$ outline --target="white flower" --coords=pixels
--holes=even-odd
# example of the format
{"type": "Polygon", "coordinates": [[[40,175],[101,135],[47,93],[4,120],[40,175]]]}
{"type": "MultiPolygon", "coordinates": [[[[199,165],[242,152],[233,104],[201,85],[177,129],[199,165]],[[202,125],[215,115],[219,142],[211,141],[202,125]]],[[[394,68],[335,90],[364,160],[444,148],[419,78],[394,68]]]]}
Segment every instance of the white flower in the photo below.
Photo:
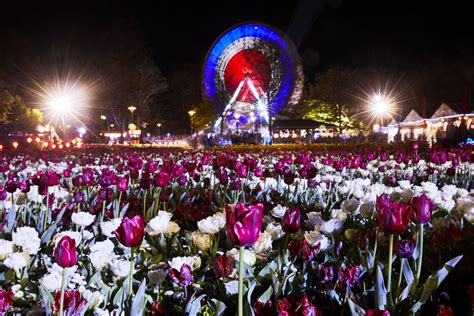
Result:
{"type": "Polygon", "coordinates": [[[400,180],[399,182],[398,180],[398,185],[399,185],[401,189],[411,189],[412,185],[412,183],[410,181],[406,180],[400,180]]]}
{"type": "Polygon", "coordinates": [[[147,229],[148,233],[153,236],[153,235],[164,234],[169,236],[175,233],[179,232],[180,228],[178,224],[170,221],[172,216],[172,214],[168,212],[164,211],[159,211],[157,216],[152,219],[148,224],[147,229]]]}
{"type": "Polygon", "coordinates": [[[319,228],[321,232],[327,235],[329,235],[333,233],[334,232],[339,232],[342,227],[344,223],[345,222],[340,220],[334,219],[330,219],[330,220],[323,223],[319,228]]]}
{"type": "Polygon", "coordinates": [[[316,247],[319,243],[319,249],[321,250],[325,250],[329,245],[329,241],[327,237],[323,235],[318,231],[314,230],[315,231],[308,231],[304,233],[304,237],[306,241],[311,247],[316,247]]]}
{"type": "Polygon", "coordinates": [[[471,207],[465,212],[464,216],[465,220],[471,223],[473,223],[474,221],[474,206],[472,207],[471,207]]]}
{"type": "Polygon", "coordinates": [[[310,226],[321,225],[325,222],[324,221],[321,216],[321,212],[309,212],[308,214],[307,212],[308,221],[307,221],[310,226]]]}
{"type": "Polygon", "coordinates": [[[273,240],[278,240],[282,238],[285,234],[285,232],[283,232],[282,227],[280,224],[269,223],[266,227],[265,231],[271,234],[273,240]]]}
{"type": "Polygon", "coordinates": [[[267,252],[271,250],[272,248],[272,235],[265,231],[261,233],[260,233],[259,237],[253,246],[253,248],[254,252],[258,254],[267,252]]]}
{"type": "Polygon", "coordinates": [[[87,230],[83,230],[82,235],[83,239],[86,241],[87,241],[91,240],[94,236],[95,235],[91,232],[87,230]]]}
{"type": "Polygon", "coordinates": [[[195,270],[200,268],[201,264],[201,258],[198,256],[194,256],[190,257],[175,257],[170,261],[168,261],[169,266],[179,272],[184,263],[185,264],[186,264],[192,268],[192,270],[195,270]]]}
{"type": "Polygon", "coordinates": [[[41,239],[39,238],[38,233],[34,228],[30,227],[20,227],[15,230],[17,231],[12,233],[12,239],[13,243],[17,246],[22,247],[22,249],[30,254],[37,254],[40,248],[41,243],[41,239]]]}
{"type": "Polygon", "coordinates": [[[89,255],[92,264],[96,270],[100,270],[110,261],[114,254],[114,244],[108,239],[104,241],[97,242],[92,246],[90,248],[91,253],[89,255]]]}
{"type": "Polygon", "coordinates": [[[278,204],[277,206],[272,209],[270,213],[275,217],[278,218],[282,218],[286,212],[287,211],[287,207],[284,207],[278,204]]]}
{"type": "Polygon", "coordinates": [[[11,254],[15,251],[15,247],[13,242],[4,239],[0,239],[0,260],[3,260],[7,255],[11,254]]]}
{"type": "Polygon", "coordinates": [[[88,308],[88,310],[92,310],[96,309],[99,305],[101,305],[104,300],[104,298],[102,294],[98,291],[95,291],[93,292],[87,289],[86,289],[83,294],[83,299],[84,297],[87,301],[89,305],[88,308]]]}
{"type": "Polygon", "coordinates": [[[193,243],[196,247],[202,251],[207,251],[211,246],[212,242],[211,235],[198,231],[194,231],[192,234],[192,239],[193,243]]]}
{"type": "Polygon", "coordinates": [[[102,232],[104,235],[110,238],[115,237],[114,233],[113,232],[118,229],[122,221],[122,219],[120,218],[115,218],[109,221],[103,222],[100,225],[102,232]]]}
{"type": "Polygon", "coordinates": [[[54,292],[61,288],[62,276],[62,274],[58,272],[54,271],[54,272],[44,275],[40,280],[40,282],[49,292],[54,292]]]}
{"type": "Polygon", "coordinates": [[[204,233],[210,234],[214,234],[218,232],[225,226],[226,222],[226,217],[224,213],[218,213],[216,214],[208,217],[202,220],[198,221],[197,225],[198,225],[199,230],[204,233]]]}
{"type": "MultiPolygon", "coordinates": [[[[249,266],[254,266],[256,262],[256,257],[255,253],[252,250],[246,249],[244,251],[244,262],[249,266]]],[[[239,250],[235,248],[232,249],[226,252],[226,256],[229,257],[233,257],[234,261],[238,262],[239,260],[239,250]]]]}
{"type": "Polygon", "coordinates": [[[28,253],[26,252],[16,252],[9,254],[4,261],[5,266],[16,271],[20,270],[28,264],[30,258],[28,253]]]}
{"type": "Polygon", "coordinates": [[[123,278],[127,277],[130,273],[130,263],[128,260],[116,259],[117,260],[113,260],[110,264],[111,269],[114,274],[118,277],[123,278]]]}
{"type": "Polygon", "coordinates": [[[59,233],[54,236],[54,241],[55,245],[65,236],[67,236],[75,240],[76,246],[78,246],[82,240],[82,235],[80,232],[70,231],[64,231],[59,233]]]}
{"type": "Polygon", "coordinates": [[[71,217],[72,222],[77,225],[86,227],[87,226],[91,225],[94,221],[96,216],[86,212],[76,212],[78,213],[73,213],[71,217]]]}

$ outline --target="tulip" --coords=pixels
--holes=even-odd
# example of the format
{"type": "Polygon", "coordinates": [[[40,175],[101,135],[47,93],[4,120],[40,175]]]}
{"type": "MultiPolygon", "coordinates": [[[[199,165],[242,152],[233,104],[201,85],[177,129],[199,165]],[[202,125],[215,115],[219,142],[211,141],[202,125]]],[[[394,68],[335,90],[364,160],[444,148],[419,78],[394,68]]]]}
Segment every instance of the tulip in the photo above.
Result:
{"type": "Polygon", "coordinates": [[[393,249],[393,234],[401,234],[406,228],[413,213],[412,207],[409,205],[393,202],[389,196],[385,194],[378,197],[377,198],[376,204],[378,224],[381,230],[389,234],[389,244],[388,265],[387,269],[388,273],[387,289],[390,296],[391,290],[392,261],[393,249]]]}
{"type": "Polygon", "coordinates": [[[216,276],[220,278],[221,277],[225,277],[231,274],[233,270],[234,261],[232,257],[228,257],[221,255],[217,255],[214,260],[213,263],[213,269],[216,276]]]}
{"type": "Polygon", "coordinates": [[[124,217],[122,220],[121,224],[118,228],[114,233],[118,241],[123,245],[127,247],[138,247],[142,242],[144,234],[144,228],[143,217],[137,215],[132,218],[124,217]]]}
{"type": "Polygon", "coordinates": [[[11,306],[13,303],[14,294],[12,290],[11,289],[7,291],[2,289],[0,289],[0,315],[9,311],[11,306]]]}
{"type": "Polygon", "coordinates": [[[255,314],[255,316],[262,316],[271,315],[273,312],[272,306],[272,302],[269,298],[266,303],[263,303],[259,300],[256,301],[253,305],[253,310],[255,314]]]}
{"type": "Polygon", "coordinates": [[[368,310],[366,314],[364,315],[369,316],[390,316],[390,312],[386,310],[368,310]]]}
{"type": "Polygon", "coordinates": [[[282,228],[285,233],[295,233],[299,230],[300,226],[300,220],[301,214],[299,209],[295,207],[294,207],[287,210],[284,215],[282,228]]]}
{"type": "Polygon", "coordinates": [[[194,279],[193,280],[192,269],[188,264],[183,264],[179,272],[175,269],[171,268],[168,270],[170,277],[174,283],[179,284],[177,285],[185,287],[193,283],[194,279]]]}
{"type": "Polygon", "coordinates": [[[244,250],[244,246],[252,246],[257,240],[261,230],[263,218],[263,205],[261,203],[247,207],[242,203],[239,202],[235,205],[225,205],[227,225],[227,232],[229,237],[234,244],[240,246],[239,257],[239,269],[238,292],[238,315],[243,316],[243,272],[244,268],[243,264],[244,250]]]}
{"type": "Polygon", "coordinates": [[[70,267],[74,266],[77,262],[77,257],[76,244],[74,239],[67,236],[63,236],[56,246],[54,252],[54,257],[57,264],[64,268],[70,267]]]}
{"type": "Polygon", "coordinates": [[[414,249],[414,242],[411,240],[400,240],[396,242],[395,243],[395,249],[396,253],[399,258],[409,258],[412,256],[414,249]]]}
{"type": "Polygon", "coordinates": [[[127,177],[123,177],[119,179],[117,183],[117,190],[120,190],[118,191],[123,192],[127,191],[128,187],[128,179],[127,177]]]}
{"type": "Polygon", "coordinates": [[[412,207],[406,204],[393,202],[389,196],[385,194],[378,196],[376,202],[377,216],[378,224],[382,231],[386,232],[390,234],[401,234],[406,228],[412,215],[413,211],[412,207]]]}
{"type": "Polygon", "coordinates": [[[64,296],[66,283],[66,268],[74,266],[77,262],[77,252],[76,247],[75,240],[67,236],[63,236],[57,245],[54,251],[54,257],[57,264],[63,267],[62,276],[61,290],[60,295],[60,302],[59,315],[63,315],[64,300],[64,296]]]}
{"type": "Polygon", "coordinates": [[[244,204],[239,202],[235,205],[226,205],[227,232],[231,240],[235,245],[242,246],[252,246],[257,240],[261,231],[263,216],[263,204],[259,204],[246,207],[244,204]]]}
{"type": "Polygon", "coordinates": [[[429,198],[424,194],[420,195],[422,196],[412,198],[411,203],[415,211],[414,214],[415,222],[419,224],[419,253],[417,265],[416,280],[420,279],[422,266],[423,248],[423,239],[424,235],[423,228],[423,224],[428,223],[431,217],[431,213],[433,206],[433,204],[429,198]]]}
{"type": "Polygon", "coordinates": [[[411,201],[411,204],[414,210],[414,216],[415,222],[419,224],[423,224],[428,223],[431,217],[431,213],[433,208],[433,204],[429,198],[424,194],[420,195],[422,196],[413,197],[411,201]]]}
{"type": "Polygon", "coordinates": [[[142,242],[144,234],[144,225],[143,218],[139,215],[137,215],[132,218],[124,217],[118,229],[114,231],[114,233],[120,243],[125,246],[131,248],[130,264],[129,287],[129,296],[132,297],[133,295],[133,287],[134,255],[135,247],[138,247],[142,242]]]}
{"type": "Polygon", "coordinates": [[[84,307],[86,306],[87,300],[83,298],[81,300],[81,295],[79,291],[75,290],[71,291],[65,291],[62,297],[60,292],[56,292],[54,296],[54,301],[53,310],[56,311],[60,310],[60,313],[57,315],[62,315],[62,308],[61,306],[64,301],[66,308],[66,313],[64,314],[71,315],[79,315],[84,307]]]}

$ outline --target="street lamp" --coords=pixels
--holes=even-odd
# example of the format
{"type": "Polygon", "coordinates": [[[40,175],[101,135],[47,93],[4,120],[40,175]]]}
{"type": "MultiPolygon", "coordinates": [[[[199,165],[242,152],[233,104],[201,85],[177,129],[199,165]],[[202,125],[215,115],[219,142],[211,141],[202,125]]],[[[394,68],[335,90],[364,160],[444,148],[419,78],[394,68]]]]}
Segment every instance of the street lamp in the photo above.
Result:
{"type": "Polygon", "coordinates": [[[133,114],[136,109],[137,109],[136,107],[132,105],[133,106],[129,106],[128,109],[131,113],[131,123],[134,123],[133,114]]]}
{"type": "Polygon", "coordinates": [[[193,117],[196,113],[197,112],[193,110],[189,110],[191,111],[188,111],[189,117],[190,115],[191,127],[191,136],[193,133],[193,117]]]}
{"type": "Polygon", "coordinates": [[[108,117],[104,115],[100,115],[100,119],[106,121],[107,129],[107,131],[110,131],[109,127],[108,118],[108,117]]]}
{"type": "Polygon", "coordinates": [[[158,137],[160,137],[161,133],[161,128],[162,124],[161,123],[157,123],[158,131],[158,137]]]}

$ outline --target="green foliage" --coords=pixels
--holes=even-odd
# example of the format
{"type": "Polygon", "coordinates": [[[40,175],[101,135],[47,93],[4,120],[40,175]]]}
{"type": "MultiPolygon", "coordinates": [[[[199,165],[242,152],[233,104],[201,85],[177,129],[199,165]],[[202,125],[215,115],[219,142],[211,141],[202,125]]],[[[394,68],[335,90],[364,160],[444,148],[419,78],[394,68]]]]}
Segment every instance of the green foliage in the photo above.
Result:
{"type": "Polygon", "coordinates": [[[203,101],[197,107],[191,108],[196,112],[193,116],[191,120],[192,125],[194,130],[197,131],[202,130],[211,125],[215,120],[218,114],[217,111],[210,101],[203,101]]]}
{"type": "Polygon", "coordinates": [[[35,108],[31,108],[25,104],[20,96],[11,94],[8,90],[4,89],[3,91],[0,91],[0,122],[5,130],[14,131],[33,132],[42,121],[43,116],[41,111],[35,108]]]}

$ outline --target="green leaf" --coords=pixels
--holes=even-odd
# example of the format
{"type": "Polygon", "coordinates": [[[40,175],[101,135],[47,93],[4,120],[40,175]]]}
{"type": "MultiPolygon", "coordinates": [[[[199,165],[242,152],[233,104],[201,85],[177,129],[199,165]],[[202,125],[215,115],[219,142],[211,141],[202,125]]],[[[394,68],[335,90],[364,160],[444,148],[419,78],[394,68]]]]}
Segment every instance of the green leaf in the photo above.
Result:
{"type": "MultiPolygon", "coordinates": [[[[206,294],[203,294],[198,297],[193,297],[195,298],[190,299],[185,308],[185,311],[187,315],[197,315],[201,308],[201,302],[204,297],[206,297],[206,294]]],[[[134,315],[136,314],[131,314],[134,315]]]]}
{"type": "Polygon", "coordinates": [[[39,287],[39,290],[44,302],[45,311],[46,315],[51,315],[52,313],[51,308],[52,304],[54,301],[54,299],[50,292],[41,284],[39,287]]]}
{"type": "Polygon", "coordinates": [[[142,282],[133,300],[131,308],[131,315],[143,315],[145,306],[145,297],[146,281],[146,277],[142,282]]]}
{"type": "Polygon", "coordinates": [[[264,304],[269,300],[270,300],[273,294],[273,287],[270,285],[266,291],[258,298],[259,301],[264,304]]]}
{"type": "Polygon", "coordinates": [[[57,227],[57,224],[55,223],[53,223],[43,234],[41,237],[41,242],[46,244],[50,242],[53,234],[55,231],[57,227]]]}
{"type": "Polygon", "coordinates": [[[352,316],[354,316],[365,315],[366,313],[364,309],[355,303],[349,298],[348,297],[348,302],[349,308],[351,312],[352,316]]]}
{"type": "Polygon", "coordinates": [[[423,290],[422,291],[421,296],[417,302],[412,306],[411,311],[414,312],[418,311],[424,303],[426,303],[430,296],[433,291],[436,290],[449,273],[463,257],[463,254],[450,260],[443,265],[443,267],[429,277],[423,286],[423,290]]]}
{"type": "Polygon", "coordinates": [[[381,264],[377,264],[376,285],[375,289],[376,295],[376,302],[378,309],[383,310],[384,310],[387,303],[387,292],[386,288],[384,284],[384,279],[381,268],[381,264]]]}

